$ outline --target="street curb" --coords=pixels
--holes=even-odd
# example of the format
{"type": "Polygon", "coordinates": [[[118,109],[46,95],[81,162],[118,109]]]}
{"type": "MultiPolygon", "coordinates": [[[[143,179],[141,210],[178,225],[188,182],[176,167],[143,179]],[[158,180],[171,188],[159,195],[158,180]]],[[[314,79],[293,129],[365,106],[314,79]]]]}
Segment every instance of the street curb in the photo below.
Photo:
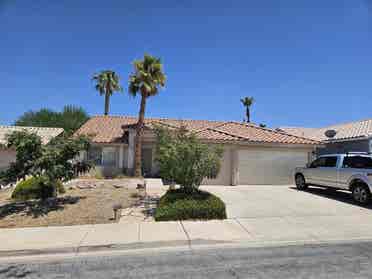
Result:
{"type": "MultiPolygon", "coordinates": [[[[188,240],[178,240],[174,241],[167,241],[145,242],[137,242],[126,244],[113,244],[97,245],[85,246],[73,247],[55,248],[37,249],[15,250],[8,250],[0,251],[0,259],[6,257],[29,256],[34,256],[52,254],[75,254],[91,252],[114,251],[125,251],[146,249],[163,248],[186,247],[190,247],[188,240]]],[[[201,239],[199,240],[194,240],[193,245],[209,245],[226,244],[231,242],[221,241],[217,241],[205,240],[201,239]]]]}
{"type": "Polygon", "coordinates": [[[346,244],[358,242],[372,242],[372,239],[360,238],[355,238],[353,239],[306,240],[298,241],[247,241],[243,240],[231,241],[223,241],[200,239],[191,240],[191,246],[188,240],[145,242],[138,242],[126,244],[116,244],[98,245],[73,247],[37,249],[17,250],[10,250],[0,251],[0,260],[7,258],[50,255],[58,255],[71,254],[76,255],[83,254],[87,254],[95,252],[131,252],[158,249],[177,248],[198,249],[221,248],[229,248],[233,247],[246,248],[258,248],[277,247],[315,245],[338,244],[346,244]]]}
{"type": "Polygon", "coordinates": [[[0,251],[0,258],[4,257],[25,256],[45,255],[46,254],[60,254],[75,253],[77,252],[77,248],[73,247],[69,247],[65,248],[57,248],[37,249],[16,250],[10,250],[0,251]]]}

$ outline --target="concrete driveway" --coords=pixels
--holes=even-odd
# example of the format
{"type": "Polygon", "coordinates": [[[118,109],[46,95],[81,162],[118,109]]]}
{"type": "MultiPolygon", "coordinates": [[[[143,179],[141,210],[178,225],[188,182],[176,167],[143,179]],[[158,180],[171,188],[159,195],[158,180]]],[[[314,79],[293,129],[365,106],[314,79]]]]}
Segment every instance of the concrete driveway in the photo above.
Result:
{"type": "Polygon", "coordinates": [[[336,241],[372,239],[372,206],[362,207],[354,204],[349,193],[340,191],[332,193],[323,189],[311,188],[306,192],[297,191],[293,186],[282,186],[274,185],[268,186],[205,187],[202,188],[212,192],[225,201],[230,222],[235,222],[242,226],[252,238],[264,241],[306,241],[310,240],[319,241],[336,241]]]}
{"type": "Polygon", "coordinates": [[[295,189],[295,186],[291,185],[286,186],[280,185],[260,185],[254,186],[251,185],[247,186],[203,186],[202,189],[208,190],[221,198],[226,203],[228,218],[252,218],[275,217],[286,217],[349,216],[367,214],[371,219],[372,215],[372,207],[367,208],[358,206],[353,203],[350,193],[341,191],[333,192],[318,188],[310,188],[308,192],[302,192],[295,189]]]}

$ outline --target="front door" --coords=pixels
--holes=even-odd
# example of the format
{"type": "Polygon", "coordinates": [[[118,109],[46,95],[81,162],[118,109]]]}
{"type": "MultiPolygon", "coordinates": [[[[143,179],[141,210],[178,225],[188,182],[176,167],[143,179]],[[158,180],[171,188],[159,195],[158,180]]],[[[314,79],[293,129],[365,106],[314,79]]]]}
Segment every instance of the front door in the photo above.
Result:
{"type": "Polygon", "coordinates": [[[144,177],[148,177],[152,175],[152,148],[143,148],[142,151],[142,174],[144,177]]]}

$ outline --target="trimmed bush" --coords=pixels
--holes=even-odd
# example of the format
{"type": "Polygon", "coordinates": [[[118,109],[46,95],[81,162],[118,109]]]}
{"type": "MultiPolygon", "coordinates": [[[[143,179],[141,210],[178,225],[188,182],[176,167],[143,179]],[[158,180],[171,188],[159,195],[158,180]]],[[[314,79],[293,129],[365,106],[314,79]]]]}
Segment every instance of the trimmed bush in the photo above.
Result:
{"type": "Polygon", "coordinates": [[[211,193],[203,191],[195,191],[191,193],[188,193],[181,189],[175,190],[168,190],[166,194],[161,197],[158,208],[156,209],[155,216],[156,221],[194,220],[226,219],[226,209],[223,201],[211,193]]]}
{"type": "Polygon", "coordinates": [[[63,184],[59,181],[54,185],[48,183],[45,177],[31,177],[27,179],[18,183],[12,194],[12,199],[19,200],[23,200],[21,201],[32,199],[45,199],[51,197],[53,197],[54,193],[54,187],[56,187],[59,193],[64,193],[65,191],[63,184]]]}

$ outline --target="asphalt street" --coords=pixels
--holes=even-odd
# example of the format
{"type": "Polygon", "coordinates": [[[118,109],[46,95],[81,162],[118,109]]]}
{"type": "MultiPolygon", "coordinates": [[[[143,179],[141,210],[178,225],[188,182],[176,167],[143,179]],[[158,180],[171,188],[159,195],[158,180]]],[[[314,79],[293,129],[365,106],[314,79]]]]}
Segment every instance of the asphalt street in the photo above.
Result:
{"type": "Polygon", "coordinates": [[[372,242],[359,242],[347,244],[333,244],[256,248],[213,248],[196,250],[139,252],[134,254],[91,255],[82,257],[51,259],[46,258],[8,263],[0,263],[0,278],[90,278],[150,278],[154,279],[159,278],[270,278],[278,279],[283,278],[372,278],[372,242]]]}

